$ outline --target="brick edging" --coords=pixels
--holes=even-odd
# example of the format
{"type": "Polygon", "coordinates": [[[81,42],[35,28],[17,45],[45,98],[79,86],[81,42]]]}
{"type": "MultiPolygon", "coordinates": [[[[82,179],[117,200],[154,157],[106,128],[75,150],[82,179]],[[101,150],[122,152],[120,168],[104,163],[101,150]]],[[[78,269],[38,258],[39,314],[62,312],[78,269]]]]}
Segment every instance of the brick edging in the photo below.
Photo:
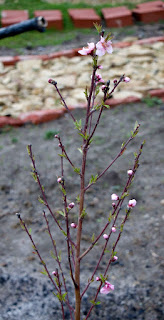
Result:
{"type": "MultiPolygon", "coordinates": [[[[30,123],[37,124],[45,122],[56,119],[62,116],[66,111],[63,107],[59,109],[45,110],[39,110],[23,113],[17,118],[5,116],[0,116],[0,127],[3,127],[7,125],[16,126],[21,126],[26,123],[30,123]]],[[[72,57],[79,55],[78,52],[79,48],[75,49],[67,50],[45,55],[20,56],[10,57],[0,57],[0,61],[5,65],[13,65],[19,61],[30,59],[42,59],[43,61],[61,57],[61,56],[72,57]]],[[[156,37],[148,38],[131,42],[122,42],[114,43],[112,47],[121,48],[130,46],[133,44],[141,44],[139,45],[153,43],[161,41],[164,42],[164,36],[160,37],[156,37]]],[[[116,105],[141,101],[142,100],[134,96],[130,96],[123,99],[117,99],[111,98],[108,102],[111,107],[115,107],[116,105]]],[[[164,89],[156,89],[147,92],[151,96],[156,96],[162,98],[164,101],[164,89]]],[[[68,107],[72,110],[78,108],[84,108],[87,106],[82,104],[83,105],[71,106],[68,107]]]]}

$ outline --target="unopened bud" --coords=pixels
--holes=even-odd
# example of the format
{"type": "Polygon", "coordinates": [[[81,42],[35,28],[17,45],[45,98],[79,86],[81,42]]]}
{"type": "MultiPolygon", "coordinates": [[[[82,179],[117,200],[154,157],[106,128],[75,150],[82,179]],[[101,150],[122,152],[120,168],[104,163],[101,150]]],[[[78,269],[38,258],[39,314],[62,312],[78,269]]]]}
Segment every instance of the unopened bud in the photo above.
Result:
{"type": "Polygon", "coordinates": [[[77,228],[77,225],[75,223],[71,223],[71,225],[69,225],[73,228],[77,228]]]}
{"type": "Polygon", "coordinates": [[[109,237],[107,234],[104,234],[103,237],[106,241],[109,237]]]}
{"type": "Polygon", "coordinates": [[[68,205],[69,209],[71,209],[75,206],[74,202],[72,202],[68,205]]]}
{"type": "Polygon", "coordinates": [[[112,232],[116,232],[116,228],[114,227],[112,227],[112,232]]]}
{"type": "Polygon", "coordinates": [[[133,173],[133,169],[132,171],[131,169],[127,171],[127,173],[130,177],[133,173]]]}
{"type": "Polygon", "coordinates": [[[61,183],[62,182],[62,178],[60,176],[57,180],[58,183],[61,183]]]}

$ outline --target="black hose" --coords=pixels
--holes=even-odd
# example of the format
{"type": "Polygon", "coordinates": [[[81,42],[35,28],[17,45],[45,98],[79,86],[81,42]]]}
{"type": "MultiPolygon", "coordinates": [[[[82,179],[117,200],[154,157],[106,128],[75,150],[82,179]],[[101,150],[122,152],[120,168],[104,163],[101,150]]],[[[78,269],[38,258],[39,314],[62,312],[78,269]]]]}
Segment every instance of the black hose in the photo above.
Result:
{"type": "Polygon", "coordinates": [[[27,20],[26,20],[22,22],[8,26],[9,27],[0,28],[0,39],[17,35],[25,32],[30,31],[36,30],[40,32],[44,32],[46,30],[47,22],[44,17],[40,17],[42,16],[27,20]]]}

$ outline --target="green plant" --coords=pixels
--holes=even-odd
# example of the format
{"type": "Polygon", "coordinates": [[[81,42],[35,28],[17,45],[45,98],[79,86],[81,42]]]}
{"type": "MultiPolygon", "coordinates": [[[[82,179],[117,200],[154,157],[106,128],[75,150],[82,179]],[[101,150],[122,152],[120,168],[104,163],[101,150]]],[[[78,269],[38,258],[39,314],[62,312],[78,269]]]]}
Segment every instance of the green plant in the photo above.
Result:
{"type": "Polygon", "coordinates": [[[161,98],[160,100],[160,98],[156,96],[152,97],[150,95],[146,97],[143,99],[143,102],[147,104],[148,107],[153,107],[157,105],[161,105],[163,102],[161,98]]]}
{"type": "Polygon", "coordinates": [[[58,135],[58,132],[54,130],[49,130],[45,132],[44,137],[45,140],[50,140],[54,139],[54,137],[57,133],[58,135]]]}

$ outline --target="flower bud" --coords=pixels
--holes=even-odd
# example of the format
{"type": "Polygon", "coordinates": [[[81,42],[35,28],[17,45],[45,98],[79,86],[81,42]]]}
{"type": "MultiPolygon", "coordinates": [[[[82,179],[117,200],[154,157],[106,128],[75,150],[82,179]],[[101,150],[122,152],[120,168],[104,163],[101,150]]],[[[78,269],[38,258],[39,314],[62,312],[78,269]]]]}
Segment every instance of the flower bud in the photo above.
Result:
{"type": "Polygon", "coordinates": [[[127,173],[130,177],[133,173],[133,169],[132,171],[131,169],[127,171],[127,173]]]}
{"type": "Polygon", "coordinates": [[[103,237],[106,241],[108,238],[109,238],[107,234],[104,234],[103,237]]]}
{"type": "Polygon", "coordinates": [[[116,194],[112,194],[111,196],[111,200],[118,200],[119,198],[120,197],[116,194]]]}
{"type": "Polygon", "coordinates": [[[77,228],[77,225],[75,223],[71,223],[71,225],[69,225],[73,228],[77,228]]]}
{"type": "Polygon", "coordinates": [[[116,204],[113,202],[112,205],[114,209],[116,205],[116,204]]]}
{"type": "Polygon", "coordinates": [[[114,79],[113,82],[115,84],[117,84],[117,79],[114,79]]]}
{"type": "Polygon", "coordinates": [[[52,275],[56,276],[57,275],[55,271],[54,272],[53,270],[52,275]]]}
{"type": "Polygon", "coordinates": [[[74,204],[76,203],[72,202],[68,205],[69,209],[71,209],[76,205],[74,204]]]}
{"type": "Polygon", "coordinates": [[[98,277],[96,277],[96,281],[100,281],[100,278],[98,277]]]}
{"type": "Polygon", "coordinates": [[[57,180],[58,183],[61,183],[62,182],[62,178],[60,176],[57,180]]]}
{"type": "Polygon", "coordinates": [[[130,78],[128,77],[124,77],[123,81],[127,83],[130,82],[130,78]]]}
{"type": "Polygon", "coordinates": [[[116,233],[114,232],[116,232],[116,227],[112,227],[112,232],[116,233]]]}
{"type": "Polygon", "coordinates": [[[118,257],[117,256],[113,256],[113,261],[119,260],[118,259],[118,257]]]}
{"type": "Polygon", "coordinates": [[[137,201],[134,199],[131,200],[130,199],[127,207],[129,208],[132,208],[136,206],[137,201]]]}

